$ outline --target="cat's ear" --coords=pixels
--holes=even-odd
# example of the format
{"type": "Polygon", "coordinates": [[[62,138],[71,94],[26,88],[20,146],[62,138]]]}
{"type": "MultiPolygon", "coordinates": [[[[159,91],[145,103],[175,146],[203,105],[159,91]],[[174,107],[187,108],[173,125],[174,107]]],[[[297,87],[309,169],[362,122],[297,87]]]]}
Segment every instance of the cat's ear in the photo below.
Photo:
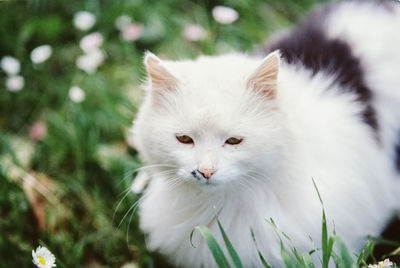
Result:
{"type": "Polygon", "coordinates": [[[263,95],[270,99],[274,99],[276,96],[276,92],[278,75],[280,64],[280,54],[278,50],[276,50],[268,55],[264,58],[261,64],[249,78],[247,84],[248,88],[255,91],[259,94],[263,95]]]}
{"type": "Polygon", "coordinates": [[[176,87],[178,80],[171,74],[168,71],[163,65],[161,60],[151,52],[147,51],[145,55],[144,62],[146,69],[152,88],[158,90],[168,90],[172,91],[176,87]]]}

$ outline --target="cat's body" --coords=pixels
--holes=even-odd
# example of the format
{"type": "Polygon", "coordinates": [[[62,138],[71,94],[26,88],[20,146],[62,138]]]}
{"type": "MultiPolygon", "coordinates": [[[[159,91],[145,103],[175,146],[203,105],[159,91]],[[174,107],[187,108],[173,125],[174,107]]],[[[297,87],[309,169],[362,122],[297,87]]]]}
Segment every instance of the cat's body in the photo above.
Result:
{"type": "Polygon", "coordinates": [[[281,38],[270,46],[270,50],[281,49],[282,58],[281,65],[277,52],[273,53],[264,60],[241,55],[202,57],[195,61],[159,61],[155,56],[147,55],[146,61],[149,78],[148,93],[135,123],[134,131],[139,150],[145,162],[153,167],[146,169],[152,179],[140,204],[141,227],[148,236],[148,247],[165,255],[175,265],[185,267],[212,267],[216,265],[209,250],[198,234],[194,236],[195,249],[190,245],[189,235],[196,225],[207,225],[221,241],[215,217],[216,213],[246,267],[260,267],[261,263],[250,233],[253,228],[260,250],[274,267],[282,266],[279,244],[272,228],[264,219],[272,218],[281,230],[288,234],[301,252],[313,249],[308,234],[319,244],[320,240],[322,209],[312,182],[313,177],[321,193],[331,231],[334,223],[337,232],[352,250],[360,250],[368,233],[378,237],[387,221],[400,206],[400,175],[396,167],[396,147],[399,140],[400,122],[400,5],[393,2],[383,4],[355,2],[338,4],[314,13],[297,31],[304,31],[301,36],[317,29],[312,41],[298,38],[292,33],[281,38]],[[309,59],[309,51],[314,52],[314,61],[309,59]]]}

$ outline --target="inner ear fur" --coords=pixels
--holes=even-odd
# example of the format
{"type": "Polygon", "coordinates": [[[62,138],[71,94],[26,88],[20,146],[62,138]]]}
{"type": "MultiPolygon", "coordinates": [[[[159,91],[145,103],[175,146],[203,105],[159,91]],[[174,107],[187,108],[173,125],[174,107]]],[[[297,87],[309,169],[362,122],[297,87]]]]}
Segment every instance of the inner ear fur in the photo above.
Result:
{"type": "Polygon", "coordinates": [[[247,87],[254,91],[258,94],[261,94],[265,96],[269,99],[274,99],[276,96],[277,82],[280,63],[280,54],[278,50],[276,50],[265,57],[260,65],[249,78],[247,83],[247,87]]]}
{"type": "Polygon", "coordinates": [[[151,85],[154,90],[167,90],[171,91],[175,89],[177,85],[178,81],[164,66],[159,58],[150,52],[146,52],[144,62],[146,69],[151,85]]]}

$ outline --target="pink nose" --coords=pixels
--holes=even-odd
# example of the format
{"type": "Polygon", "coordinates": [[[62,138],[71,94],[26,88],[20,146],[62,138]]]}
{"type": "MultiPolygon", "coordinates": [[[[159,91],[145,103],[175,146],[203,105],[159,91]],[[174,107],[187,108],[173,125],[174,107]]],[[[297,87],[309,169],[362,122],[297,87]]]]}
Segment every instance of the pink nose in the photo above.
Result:
{"type": "Polygon", "coordinates": [[[206,168],[198,170],[206,179],[208,179],[217,171],[214,169],[209,169],[206,168]]]}

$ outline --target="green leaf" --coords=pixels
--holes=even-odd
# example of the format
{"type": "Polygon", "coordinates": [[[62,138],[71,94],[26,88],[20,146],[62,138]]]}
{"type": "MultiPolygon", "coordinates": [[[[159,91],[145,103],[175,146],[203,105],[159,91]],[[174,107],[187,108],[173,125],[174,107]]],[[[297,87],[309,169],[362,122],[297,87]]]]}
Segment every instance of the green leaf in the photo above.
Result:
{"type": "Polygon", "coordinates": [[[265,259],[259,250],[258,249],[258,254],[261,261],[264,267],[265,268],[272,268],[265,259]]]}
{"type": "Polygon", "coordinates": [[[366,262],[367,259],[371,254],[374,248],[374,242],[369,240],[366,243],[361,251],[361,252],[358,256],[356,263],[359,267],[360,264],[367,265],[366,262]]]}
{"type": "Polygon", "coordinates": [[[272,268],[268,263],[260,251],[257,244],[253,230],[251,228],[251,233],[253,241],[255,245],[260,259],[264,267],[265,268],[272,268]]]}
{"type": "Polygon", "coordinates": [[[313,262],[310,254],[306,253],[305,252],[302,256],[303,264],[304,262],[304,267],[315,268],[315,266],[313,262]]]}
{"type": "Polygon", "coordinates": [[[334,243],[334,239],[330,239],[328,236],[328,232],[326,218],[324,207],[321,195],[315,182],[313,178],[312,180],[313,184],[318,195],[318,197],[322,206],[322,210],[323,214],[322,219],[322,240],[321,238],[322,246],[322,263],[323,267],[327,268],[328,266],[331,255],[332,249],[334,243]]]}
{"type": "Polygon", "coordinates": [[[319,191],[317,186],[313,178],[312,180],[313,184],[317,192],[321,205],[323,206],[323,202],[319,191]]]}
{"type": "Polygon", "coordinates": [[[335,241],[334,237],[330,237],[328,241],[327,253],[325,253],[329,256],[331,256],[332,250],[333,250],[333,246],[335,242],[335,241]]]}
{"type": "Polygon", "coordinates": [[[295,267],[293,264],[293,262],[292,258],[289,253],[284,246],[282,240],[281,242],[281,255],[286,267],[286,268],[290,268],[295,267]]]}
{"type": "Polygon", "coordinates": [[[196,226],[192,231],[190,235],[190,241],[193,245],[192,241],[192,237],[195,230],[199,231],[201,235],[204,239],[208,246],[219,268],[228,268],[230,267],[229,263],[219,245],[209,229],[205,226],[196,226]]]}
{"type": "Polygon", "coordinates": [[[226,247],[228,251],[235,266],[236,267],[238,268],[242,268],[243,266],[239,257],[236,251],[232,245],[221,224],[218,218],[217,217],[217,222],[221,233],[223,237],[226,247]]]}
{"type": "Polygon", "coordinates": [[[357,267],[357,266],[354,261],[350,255],[348,250],[347,248],[341,239],[337,236],[335,236],[335,240],[337,245],[340,252],[341,265],[344,265],[340,267],[349,268],[353,268],[357,267]]]}

